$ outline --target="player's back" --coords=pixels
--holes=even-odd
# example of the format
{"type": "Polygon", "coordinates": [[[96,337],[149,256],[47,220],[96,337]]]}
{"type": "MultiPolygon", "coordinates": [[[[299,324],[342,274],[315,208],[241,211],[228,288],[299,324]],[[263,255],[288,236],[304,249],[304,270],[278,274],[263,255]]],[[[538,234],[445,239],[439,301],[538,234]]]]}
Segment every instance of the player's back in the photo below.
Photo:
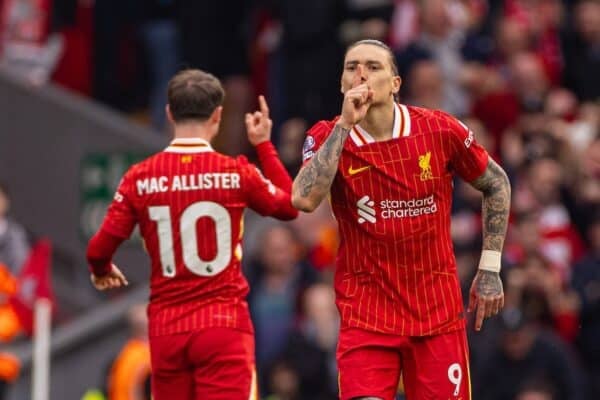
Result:
{"type": "Polygon", "coordinates": [[[152,261],[151,282],[151,298],[149,310],[151,334],[168,334],[209,326],[226,326],[251,330],[244,298],[248,291],[248,285],[241,272],[241,246],[243,210],[248,204],[248,192],[256,189],[257,182],[249,172],[257,170],[242,157],[236,159],[214,152],[207,143],[189,142],[179,140],[172,143],[167,149],[132,167],[127,174],[128,199],[139,222],[140,231],[152,261]]]}

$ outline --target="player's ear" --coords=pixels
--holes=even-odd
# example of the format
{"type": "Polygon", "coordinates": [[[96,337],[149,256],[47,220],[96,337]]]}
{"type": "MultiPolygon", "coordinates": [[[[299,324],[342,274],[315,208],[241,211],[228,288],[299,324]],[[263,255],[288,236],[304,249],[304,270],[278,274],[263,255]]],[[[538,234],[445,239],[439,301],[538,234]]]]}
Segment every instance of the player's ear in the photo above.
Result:
{"type": "Polygon", "coordinates": [[[165,107],[165,113],[168,121],[172,124],[176,123],[175,122],[173,118],[172,113],[171,113],[169,105],[167,104],[165,107]]]}
{"type": "Polygon", "coordinates": [[[400,76],[394,76],[392,79],[392,93],[394,96],[395,97],[398,93],[400,89],[402,82],[402,80],[400,76]]]}
{"type": "Polygon", "coordinates": [[[216,123],[214,124],[219,124],[221,120],[222,114],[223,106],[218,106],[213,112],[210,117],[211,122],[216,123]]]}

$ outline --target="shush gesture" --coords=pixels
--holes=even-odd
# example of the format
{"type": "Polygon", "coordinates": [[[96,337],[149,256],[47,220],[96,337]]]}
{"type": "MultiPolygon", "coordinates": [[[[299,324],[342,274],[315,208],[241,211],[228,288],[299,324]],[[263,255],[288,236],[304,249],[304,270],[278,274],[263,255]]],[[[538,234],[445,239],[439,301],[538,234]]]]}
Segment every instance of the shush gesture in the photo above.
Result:
{"type": "Polygon", "coordinates": [[[125,276],[115,264],[111,264],[112,267],[110,272],[107,275],[99,276],[92,274],[90,278],[93,285],[96,289],[101,291],[120,287],[125,286],[129,284],[125,276]]]}
{"type": "Polygon", "coordinates": [[[352,126],[357,124],[365,117],[373,99],[373,92],[367,83],[363,83],[361,78],[363,74],[363,66],[359,64],[356,67],[356,72],[350,89],[345,92],[344,97],[340,121],[342,123],[352,126]]]}
{"type": "Polygon", "coordinates": [[[253,113],[247,113],[245,117],[246,128],[249,141],[254,147],[261,143],[270,140],[272,125],[272,121],[269,116],[269,109],[265,99],[262,95],[258,97],[260,110],[253,113]]]}

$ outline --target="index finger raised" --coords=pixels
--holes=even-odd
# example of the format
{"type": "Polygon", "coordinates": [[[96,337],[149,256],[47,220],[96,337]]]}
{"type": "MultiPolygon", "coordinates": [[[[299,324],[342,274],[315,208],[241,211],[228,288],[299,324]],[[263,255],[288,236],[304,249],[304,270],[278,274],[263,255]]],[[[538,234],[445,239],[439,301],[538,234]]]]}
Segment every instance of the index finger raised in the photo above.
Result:
{"type": "Polygon", "coordinates": [[[260,95],[259,97],[259,101],[260,109],[264,117],[265,116],[267,119],[269,116],[269,108],[265,98],[263,95],[260,95]]]}

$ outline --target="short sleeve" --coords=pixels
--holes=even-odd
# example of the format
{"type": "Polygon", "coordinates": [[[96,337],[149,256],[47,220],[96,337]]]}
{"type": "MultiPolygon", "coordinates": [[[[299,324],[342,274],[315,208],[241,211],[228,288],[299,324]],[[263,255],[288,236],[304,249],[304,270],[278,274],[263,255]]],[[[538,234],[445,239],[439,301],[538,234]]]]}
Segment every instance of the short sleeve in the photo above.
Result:
{"type": "Polygon", "coordinates": [[[102,225],[102,229],[111,234],[120,238],[128,238],[131,234],[137,222],[137,215],[133,206],[132,199],[134,187],[130,169],[124,176],[121,181],[110,205],[102,225]]]}
{"type": "Polygon", "coordinates": [[[465,125],[453,117],[447,115],[449,128],[448,140],[450,141],[450,147],[451,151],[450,158],[450,163],[453,170],[463,179],[467,182],[471,182],[482,175],[487,167],[489,156],[486,150],[475,140],[473,132],[465,125]]]}
{"type": "Polygon", "coordinates": [[[303,146],[302,152],[302,156],[303,164],[304,165],[314,156],[316,152],[320,147],[329,135],[332,130],[334,125],[334,121],[320,121],[314,125],[307,132],[303,146]]]}

